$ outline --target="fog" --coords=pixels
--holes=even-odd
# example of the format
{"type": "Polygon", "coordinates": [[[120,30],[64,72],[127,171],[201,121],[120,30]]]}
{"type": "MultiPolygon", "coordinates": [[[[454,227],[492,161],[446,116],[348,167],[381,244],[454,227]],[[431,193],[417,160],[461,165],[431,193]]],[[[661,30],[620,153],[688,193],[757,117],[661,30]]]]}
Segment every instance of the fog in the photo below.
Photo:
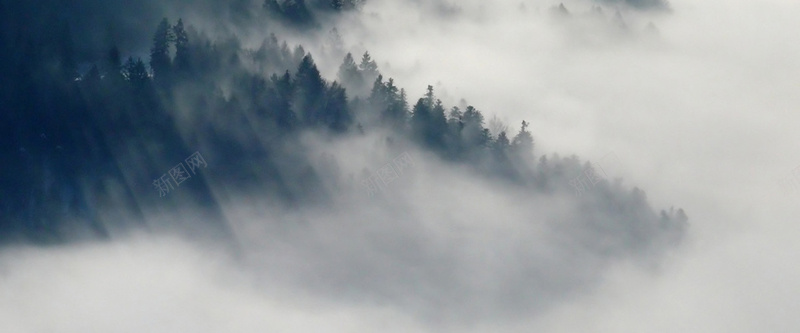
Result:
{"type": "MultiPolygon", "coordinates": [[[[540,151],[574,152],[580,156],[596,158],[613,151],[619,157],[626,180],[644,187],[655,206],[675,203],[692,215],[691,244],[675,255],[657,276],[643,275],[623,265],[610,274],[602,291],[559,308],[543,319],[517,326],[555,332],[591,331],[598,332],[641,331],[747,332],[756,330],[791,331],[800,324],[789,315],[797,310],[798,272],[788,255],[799,251],[795,241],[798,196],[781,186],[800,162],[800,154],[793,148],[800,137],[793,125],[800,99],[796,93],[800,48],[793,42],[800,6],[793,2],[671,1],[671,15],[622,12],[630,30],[625,35],[611,34],[577,17],[590,9],[586,3],[566,4],[573,14],[572,22],[549,23],[548,4],[526,4],[527,12],[519,13],[512,7],[471,5],[461,2],[463,17],[447,20],[436,17],[407,19],[425,28],[399,29],[400,38],[378,41],[379,31],[364,42],[377,59],[387,59],[392,67],[383,69],[403,84],[419,86],[424,82],[437,82],[453,99],[462,98],[511,120],[530,120],[540,151]],[[657,26],[658,35],[643,34],[650,20],[657,26]]],[[[380,6],[374,6],[377,17],[368,27],[388,27],[387,20],[407,20],[406,16],[381,15],[380,6]]]]}
{"type": "MultiPolygon", "coordinates": [[[[799,330],[800,271],[791,259],[800,249],[796,241],[799,196],[782,186],[800,164],[800,133],[792,127],[798,121],[800,48],[793,37],[800,28],[800,2],[775,0],[757,2],[671,0],[666,8],[649,1],[605,1],[600,15],[591,8],[601,2],[565,1],[566,17],[553,9],[560,3],[533,1],[368,1],[360,12],[323,24],[322,35],[335,26],[350,52],[369,50],[381,70],[416,99],[431,83],[446,106],[458,105],[463,100],[507,122],[515,133],[523,119],[531,123],[536,156],[556,154],[598,161],[611,154],[618,157],[610,171],[626,185],[643,188],[653,208],[682,207],[691,217],[686,241],[672,248],[658,235],[640,235],[630,231],[610,233],[583,225],[571,192],[536,196],[499,181],[483,178],[402,141],[391,151],[380,149],[383,133],[330,141],[310,135],[305,138],[306,154],[325,171],[334,166],[344,177],[331,177],[328,190],[345,188],[331,204],[293,209],[274,204],[267,196],[227,194],[215,186],[216,196],[238,247],[224,248],[170,233],[137,233],[107,241],[52,247],[11,247],[0,252],[0,332],[152,331],[241,332],[376,332],[531,332],[738,332],[799,330]],[[415,164],[374,196],[358,185],[358,177],[375,172],[404,152],[415,164]]],[[[319,45],[310,47],[326,78],[335,78],[340,59],[325,57],[319,45]]],[[[148,220],[177,219],[187,225],[203,216],[148,214],[148,220]]],[[[316,37],[288,36],[298,41],[316,37]]]]}

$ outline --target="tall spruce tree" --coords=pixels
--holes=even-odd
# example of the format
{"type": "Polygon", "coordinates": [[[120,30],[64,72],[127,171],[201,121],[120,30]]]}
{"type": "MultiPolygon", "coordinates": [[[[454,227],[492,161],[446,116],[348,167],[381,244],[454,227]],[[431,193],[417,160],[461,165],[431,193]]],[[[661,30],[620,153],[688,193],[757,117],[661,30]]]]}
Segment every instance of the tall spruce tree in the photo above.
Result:
{"type": "Polygon", "coordinates": [[[361,61],[359,65],[359,69],[365,82],[371,82],[375,80],[379,75],[377,63],[372,59],[368,51],[363,54],[361,61]]]}
{"type": "Polygon", "coordinates": [[[172,33],[172,29],[166,17],[159,24],[153,37],[153,44],[150,53],[150,66],[155,79],[162,82],[166,81],[170,75],[172,63],[170,56],[170,45],[174,40],[174,36],[172,33]]]}
{"type": "Polygon", "coordinates": [[[352,93],[356,93],[357,94],[362,92],[364,87],[364,80],[353,58],[351,53],[347,53],[344,58],[342,63],[339,68],[337,75],[338,81],[352,93]]]}
{"type": "Polygon", "coordinates": [[[294,101],[295,110],[300,116],[303,122],[307,125],[315,125],[320,122],[325,92],[325,83],[318,69],[310,55],[306,55],[302,60],[295,76],[295,83],[296,93],[294,101]]]}
{"type": "Polygon", "coordinates": [[[526,154],[530,154],[533,150],[534,146],[533,137],[527,129],[530,124],[523,120],[521,124],[521,128],[518,134],[514,138],[512,142],[512,146],[514,150],[520,153],[526,154]]]}
{"type": "Polygon", "coordinates": [[[283,16],[285,18],[290,22],[299,25],[303,26],[314,25],[314,19],[312,14],[309,10],[304,0],[286,0],[281,7],[283,16]]]}
{"type": "Polygon", "coordinates": [[[344,87],[343,87],[334,81],[328,89],[326,96],[326,100],[323,118],[324,123],[328,126],[328,128],[336,132],[343,132],[347,130],[351,124],[352,118],[349,112],[346,92],[344,87]]]}
{"type": "Polygon", "coordinates": [[[174,65],[176,72],[183,73],[187,72],[189,70],[190,56],[188,48],[189,40],[187,32],[184,27],[182,19],[179,19],[175,26],[172,28],[175,44],[175,52],[174,65]]]}

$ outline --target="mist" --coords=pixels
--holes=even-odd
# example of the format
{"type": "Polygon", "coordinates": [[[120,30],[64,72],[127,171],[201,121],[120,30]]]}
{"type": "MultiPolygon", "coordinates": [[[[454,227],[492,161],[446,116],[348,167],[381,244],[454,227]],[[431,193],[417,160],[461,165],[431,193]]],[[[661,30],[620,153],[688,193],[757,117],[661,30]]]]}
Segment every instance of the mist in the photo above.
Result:
{"type": "Polygon", "coordinates": [[[800,156],[793,147],[800,137],[794,127],[797,105],[798,48],[792,38],[800,6],[783,0],[755,3],[670,1],[670,14],[619,9],[628,27],[620,32],[613,19],[614,8],[603,7],[604,19],[589,18],[592,4],[585,2],[563,2],[572,16],[555,22],[549,10],[556,3],[509,2],[490,5],[459,1],[460,15],[454,18],[432,15],[393,15],[404,5],[372,2],[374,14],[367,22],[369,33],[356,37],[379,59],[387,59],[383,70],[404,84],[419,86],[424,82],[436,82],[454,101],[463,98],[516,124],[523,118],[531,122],[539,150],[569,152],[595,159],[613,151],[620,159],[620,170],[626,180],[648,189],[648,196],[657,206],[675,203],[693,215],[689,245],[673,256],[656,276],[640,273],[623,264],[613,270],[601,291],[559,308],[544,318],[509,327],[554,332],[588,330],[598,332],[641,331],[664,332],[687,331],[710,332],[796,329],[798,322],[789,315],[797,308],[797,271],[787,255],[798,251],[790,235],[795,235],[798,197],[792,184],[800,156]],[[396,23],[405,26],[389,41],[378,37],[396,23]],[[647,29],[651,21],[657,32],[647,29]]]}
{"type": "MultiPolygon", "coordinates": [[[[531,164],[543,157],[563,170],[548,170],[549,185],[540,188],[483,173],[485,167],[455,163],[388,130],[366,127],[363,135],[330,136],[311,131],[280,147],[263,132],[252,145],[269,147],[270,154],[291,151],[290,158],[269,165],[206,154],[208,166],[190,186],[208,186],[214,205],[187,204],[189,188],[179,188],[167,199],[138,197],[146,227],[112,233],[112,238],[45,246],[12,244],[0,249],[0,328],[3,332],[178,331],[487,332],[634,332],[737,332],[798,330],[799,273],[790,257],[800,249],[794,240],[799,197],[795,191],[800,154],[792,149],[800,134],[792,129],[800,99],[795,92],[800,71],[800,48],[792,37],[799,27],[800,3],[776,0],[757,3],[738,1],[572,1],[558,2],[536,1],[369,1],[358,10],[331,17],[320,14],[317,26],[307,30],[260,22],[255,14],[236,16],[211,0],[193,10],[176,1],[146,9],[142,24],[119,25],[125,54],[147,54],[152,29],[161,17],[182,17],[201,33],[222,38],[236,32],[243,44],[255,48],[272,33],[311,52],[324,77],[333,82],[345,52],[372,54],[383,77],[406,89],[412,103],[431,85],[446,107],[474,105],[488,118],[497,117],[515,134],[526,120],[535,142],[531,164]],[[587,160],[603,166],[607,178],[578,198],[569,183],[587,160]],[[689,225],[660,225],[656,210],[682,207],[691,218],[689,225]],[[282,201],[269,191],[275,178],[312,180],[289,183],[284,190],[306,200],[282,201]],[[253,186],[239,192],[228,184],[243,163],[259,171],[242,181],[253,186]],[[395,166],[396,178],[377,187],[364,186],[364,180],[377,180],[387,165],[395,166]],[[330,48],[332,28],[341,36],[340,50],[330,48]]],[[[199,152],[213,151],[211,145],[189,134],[206,117],[187,99],[180,107],[177,127],[199,152]]],[[[164,172],[140,159],[121,161],[123,177],[142,189],[150,185],[149,175],[164,172]]],[[[102,211],[104,218],[136,226],[138,218],[124,209],[102,211]]],[[[232,120],[215,128],[242,135],[230,140],[244,144],[247,128],[232,120]]],[[[109,45],[104,40],[83,48],[86,62],[109,45]]],[[[176,154],[162,168],[187,158],[176,154]]]]}

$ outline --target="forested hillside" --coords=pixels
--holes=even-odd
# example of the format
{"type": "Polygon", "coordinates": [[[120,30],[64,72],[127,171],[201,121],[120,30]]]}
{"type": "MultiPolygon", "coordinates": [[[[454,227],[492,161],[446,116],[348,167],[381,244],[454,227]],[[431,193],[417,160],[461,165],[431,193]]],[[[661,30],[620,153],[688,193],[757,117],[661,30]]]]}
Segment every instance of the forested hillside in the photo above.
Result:
{"type": "MultiPolygon", "coordinates": [[[[309,157],[303,135],[310,132],[333,140],[379,132],[386,149],[400,151],[408,143],[425,149],[451,164],[470,166],[479,176],[505,182],[535,194],[577,192],[573,199],[587,212],[574,223],[587,226],[602,220],[613,225],[614,237],[638,239],[624,246],[645,246],[649,243],[673,242],[681,238],[687,219],[682,210],[654,212],[640,189],[626,189],[619,180],[592,179],[593,191],[583,191],[571,180],[575,175],[592,171],[592,165],[575,157],[546,156],[535,148],[535,136],[524,121],[516,133],[492,133],[482,112],[474,106],[446,106],[436,96],[433,86],[399,88],[392,78],[385,78],[368,52],[361,55],[346,54],[335,78],[323,78],[312,56],[300,45],[290,45],[272,33],[256,48],[246,48],[234,34],[214,40],[188,22],[165,19],[152,28],[149,56],[111,46],[103,56],[79,64],[69,22],[56,16],[31,26],[48,25],[48,29],[24,29],[15,13],[29,13],[34,9],[2,0],[4,23],[1,38],[0,153],[3,168],[0,174],[0,234],[4,240],[23,239],[45,242],[67,241],[76,234],[110,237],[109,229],[147,228],[146,212],[169,210],[185,205],[195,205],[209,214],[208,225],[225,234],[224,218],[211,188],[223,188],[230,193],[261,193],[287,205],[317,205],[337,197],[342,190],[363,187],[367,191],[366,175],[338,174],[322,167],[309,157]],[[213,172],[192,171],[193,180],[182,184],[167,171],[196,152],[202,153],[204,167],[213,166],[213,172]],[[346,179],[336,188],[323,187],[327,177],[346,179]],[[136,223],[122,222],[115,215],[131,216],[136,223]],[[180,195],[166,193],[180,185],[180,195]]],[[[302,1],[267,1],[262,9],[276,19],[302,25],[313,25],[312,14],[302,1]]],[[[355,3],[334,1],[331,10],[356,9],[355,3]]]]}

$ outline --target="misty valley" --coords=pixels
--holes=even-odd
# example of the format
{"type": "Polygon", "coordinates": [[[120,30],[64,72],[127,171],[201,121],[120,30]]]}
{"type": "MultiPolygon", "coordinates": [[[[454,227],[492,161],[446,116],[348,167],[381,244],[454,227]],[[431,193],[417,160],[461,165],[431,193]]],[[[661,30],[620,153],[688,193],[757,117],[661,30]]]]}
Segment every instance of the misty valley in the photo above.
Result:
{"type": "MultiPolygon", "coordinates": [[[[10,302],[0,307],[0,332],[147,331],[257,332],[374,331],[381,327],[406,327],[397,331],[497,331],[488,325],[537,318],[601,287],[611,266],[632,265],[636,270],[655,271],[687,240],[690,211],[651,203],[645,191],[609,165],[636,157],[622,149],[595,160],[552,149],[561,138],[556,129],[541,132],[540,115],[509,123],[503,109],[490,109],[471,96],[458,96],[457,85],[406,79],[430,50],[407,45],[409,64],[379,58],[358,28],[393,16],[373,6],[421,6],[421,13],[409,19],[455,22],[484,14],[448,1],[398,3],[351,0],[183,1],[0,1],[0,291],[10,302]],[[157,309],[158,315],[140,314],[120,304],[157,309]],[[120,326],[98,319],[113,310],[120,326]],[[73,320],[58,313],[82,313],[73,320]]],[[[618,43],[623,47],[660,33],[647,13],[670,12],[663,1],[509,2],[508,9],[524,13],[595,44],[618,43]],[[596,29],[606,29],[604,37],[592,37],[596,29]]],[[[535,92],[541,83],[532,77],[531,82],[507,81],[535,92]]],[[[506,101],[525,107],[525,94],[510,93],[506,101]]],[[[448,30],[433,26],[415,39],[448,30]]],[[[405,53],[380,51],[401,59],[405,53]]],[[[494,65],[465,60],[492,69],[494,65]]]]}

